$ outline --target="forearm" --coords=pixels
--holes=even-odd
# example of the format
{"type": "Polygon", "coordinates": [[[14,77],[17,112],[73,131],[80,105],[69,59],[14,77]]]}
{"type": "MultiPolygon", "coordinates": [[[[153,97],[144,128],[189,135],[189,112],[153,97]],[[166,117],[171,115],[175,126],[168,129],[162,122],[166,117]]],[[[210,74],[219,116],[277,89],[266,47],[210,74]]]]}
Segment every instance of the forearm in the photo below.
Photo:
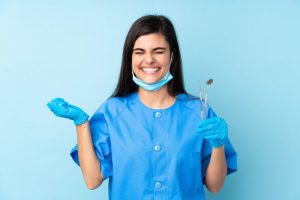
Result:
{"type": "Polygon", "coordinates": [[[87,186],[89,189],[93,189],[97,187],[102,183],[103,179],[100,168],[100,162],[95,153],[95,152],[92,141],[89,124],[89,121],[84,122],[86,123],[76,126],[77,133],[78,147],[78,153],[80,165],[83,175],[85,181],[87,186]]]}
{"type": "Polygon", "coordinates": [[[222,187],[224,183],[226,177],[227,171],[227,166],[226,162],[224,148],[224,144],[222,147],[218,148],[213,148],[212,151],[210,162],[206,171],[205,182],[207,188],[213,193],[217,193],[222,187]]]}

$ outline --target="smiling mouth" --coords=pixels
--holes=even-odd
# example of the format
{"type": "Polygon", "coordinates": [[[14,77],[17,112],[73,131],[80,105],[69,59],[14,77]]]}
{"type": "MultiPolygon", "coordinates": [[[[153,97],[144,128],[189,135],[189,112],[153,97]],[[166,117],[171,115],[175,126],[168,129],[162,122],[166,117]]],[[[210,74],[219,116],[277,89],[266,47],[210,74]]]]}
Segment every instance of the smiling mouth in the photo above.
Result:
{"type": "Polygon", "coordinates": [[[145,73],[146,74],[154,74],[160,70],[160,67],[141,67],[141,71],[145,73]]]}

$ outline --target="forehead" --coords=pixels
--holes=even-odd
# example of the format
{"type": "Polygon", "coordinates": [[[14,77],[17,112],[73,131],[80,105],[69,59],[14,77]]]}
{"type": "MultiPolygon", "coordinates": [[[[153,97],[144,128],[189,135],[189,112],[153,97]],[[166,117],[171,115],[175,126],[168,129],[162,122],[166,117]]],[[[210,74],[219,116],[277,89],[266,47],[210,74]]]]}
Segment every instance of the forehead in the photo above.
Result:
{"type": "Polygon", "coordinates": [[[159,47],[157,46],[168,48],[169,46],[169,45],[164,36],[165,35],[163,35],[159,33],[153,33],[151,34],[143,35],[139,37],[138,38],[135,42],[134,47],[135,48],[151,49],[154,48],[159,47]]]}

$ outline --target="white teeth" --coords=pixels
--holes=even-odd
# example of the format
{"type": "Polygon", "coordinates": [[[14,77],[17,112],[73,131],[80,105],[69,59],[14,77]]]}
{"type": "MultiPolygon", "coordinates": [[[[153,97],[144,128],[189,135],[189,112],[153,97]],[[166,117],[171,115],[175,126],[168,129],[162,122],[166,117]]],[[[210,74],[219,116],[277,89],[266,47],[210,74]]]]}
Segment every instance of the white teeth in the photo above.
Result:
{"type": "Polygon", "coordinates": [[[159,68],[143,68],[141,69],[145,72],[151,72],[149,73],[153,72],[151,73],[155,72],[159,70],[159,68]]]}

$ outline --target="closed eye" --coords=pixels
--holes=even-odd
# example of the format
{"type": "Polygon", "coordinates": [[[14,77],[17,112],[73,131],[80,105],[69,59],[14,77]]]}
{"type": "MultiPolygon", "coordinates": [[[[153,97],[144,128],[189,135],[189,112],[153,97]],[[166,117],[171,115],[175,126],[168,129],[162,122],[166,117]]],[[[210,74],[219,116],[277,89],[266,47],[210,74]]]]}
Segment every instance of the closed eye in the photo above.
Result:
{"type": "Polygon", "coordinates": [[[142,52],[137,52],[136,50],[135,54],[139,55],[144,53],[142,52]]]}

